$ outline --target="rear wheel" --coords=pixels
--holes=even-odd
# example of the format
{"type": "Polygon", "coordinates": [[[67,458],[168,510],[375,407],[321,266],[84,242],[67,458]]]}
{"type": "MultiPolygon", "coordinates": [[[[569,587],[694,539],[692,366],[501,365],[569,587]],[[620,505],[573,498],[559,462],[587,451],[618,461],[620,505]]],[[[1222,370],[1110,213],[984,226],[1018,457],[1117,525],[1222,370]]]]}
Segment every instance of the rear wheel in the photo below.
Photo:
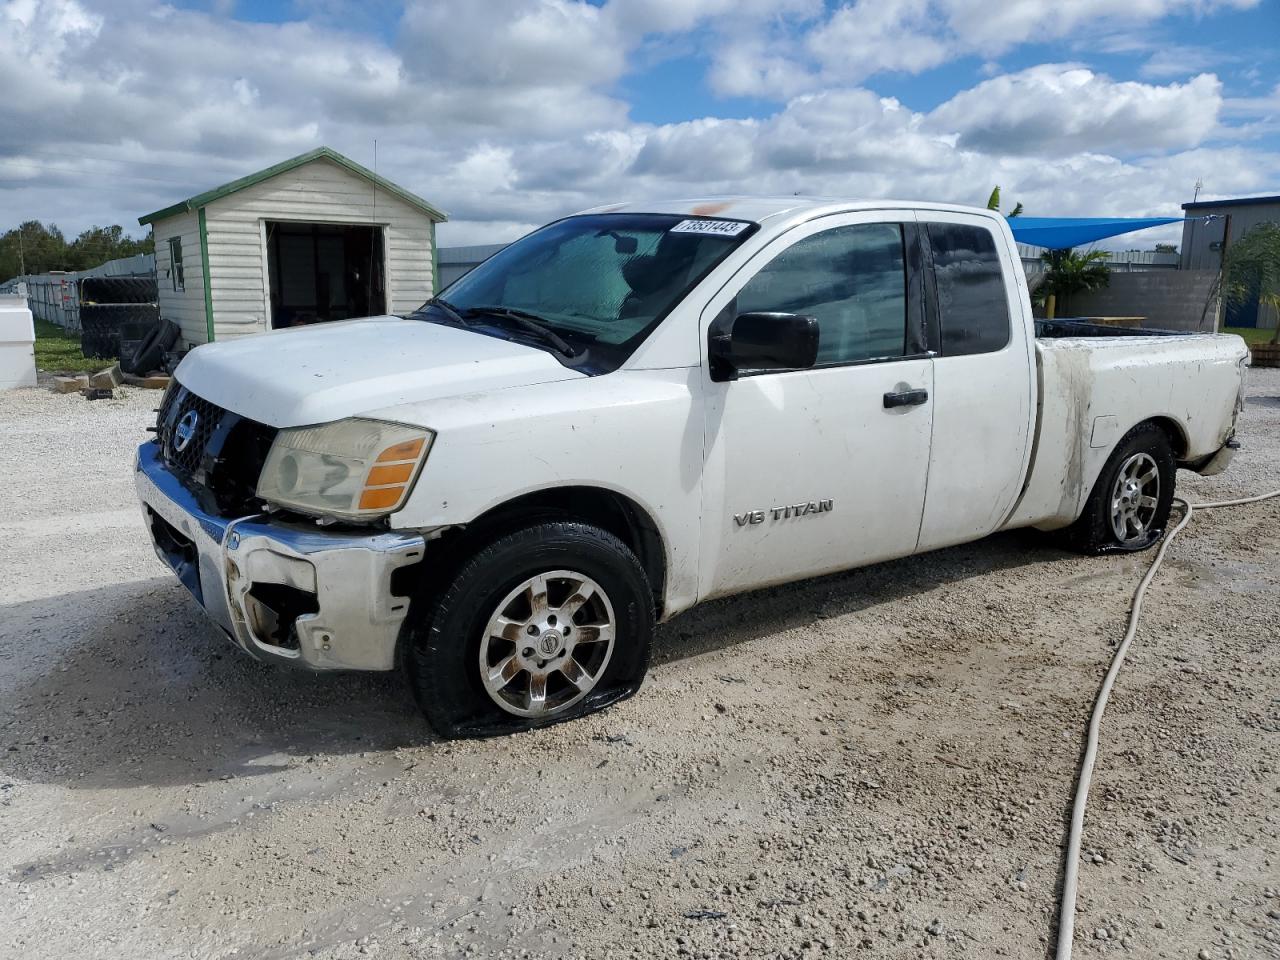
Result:
{"type": "Polygon", "coordinates": [[[636,692],[648,667],[653,629],[653,604],[649,586],[637,557],[618,539],[603,530],[577,522],[548,522],[509,534],[479,550],[458,569],[448,587],[410,628],[409,675],[418,704],[439,734],[452,737],[495,735],[550,724],[598,710],[636,692]]]}
{"type": "Polygon", "coordinates": [[[1092,491],[1081,516],[1067,531],[1068,543],[1082,552],[1093,554],[1146,549],[1159,540],[1168,522],[1174,490],[1176,464],[1169,439],[1164,430],[1151,422],[1134,427],[1120,442],[1105,465],[1092,491]]]}

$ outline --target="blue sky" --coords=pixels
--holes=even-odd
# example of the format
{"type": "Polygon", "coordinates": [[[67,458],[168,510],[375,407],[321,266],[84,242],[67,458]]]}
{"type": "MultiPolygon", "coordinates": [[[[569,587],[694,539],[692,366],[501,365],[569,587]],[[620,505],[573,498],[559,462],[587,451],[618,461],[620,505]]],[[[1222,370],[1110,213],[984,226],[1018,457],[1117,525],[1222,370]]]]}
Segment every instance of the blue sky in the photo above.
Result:
{"type": "Polygon", "coordinates": [[[980,203],[993,184],[1042,215],[1175,215],[1200,179],[1207,197],[1280,192],[1280,0],[860,0],[489,0],[482,4],[420,0],[362,3],[345,0],[193,0],[172,5],[126,0],[0,0],[0,85],[12,93],[0,103],[0,219],[52,218],[71,231],[93,223],[136,223],[137,215],[323,143],[370,164],[376,139],[380,171],[452,213],[443,242],[502,241],[552,217],[612,199],[739,192],[906,197],[980,203]]]}

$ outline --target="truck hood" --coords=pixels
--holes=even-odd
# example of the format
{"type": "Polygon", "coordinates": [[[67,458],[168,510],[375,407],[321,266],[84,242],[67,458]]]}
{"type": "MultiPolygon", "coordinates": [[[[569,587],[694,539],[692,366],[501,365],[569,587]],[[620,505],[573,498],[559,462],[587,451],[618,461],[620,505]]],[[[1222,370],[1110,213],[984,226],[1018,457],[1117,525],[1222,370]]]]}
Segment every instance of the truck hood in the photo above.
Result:
{"type": "Polygon", "coordinates": [[[288,329],[199,346],[184,359],[174,373],[182,385],[203,398],[243,416],[278,428],[322,423],[385,407],[472,393],[579,378],[587,375],[564,367],[552,355],[537,348],[439,324],[386,316],[288,329]]]}

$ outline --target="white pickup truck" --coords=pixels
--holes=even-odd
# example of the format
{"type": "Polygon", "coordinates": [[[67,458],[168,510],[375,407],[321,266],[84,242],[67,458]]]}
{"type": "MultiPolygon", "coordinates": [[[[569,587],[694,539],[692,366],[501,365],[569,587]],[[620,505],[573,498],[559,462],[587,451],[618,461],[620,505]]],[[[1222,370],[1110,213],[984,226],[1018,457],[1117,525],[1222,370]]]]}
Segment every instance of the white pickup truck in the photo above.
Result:
{"type": "Polygon", "coordinates": [[[989,211],[926,203],[815,201],[786,197],[607,206],[546,225],[502,250],[411,315],[331,323],[199,347],[182,362],[160,409],[155,438],[138,448],[135,482],[157,553],[240,648],[262,659],[320,670],[405,670],[427,719],[445,736],[478,736],[546,724],[601,708],[636,691],[647,670],[654,624],[709,599],[945,547],[1021,526],[1064,531],[1067,542],[1088,552],[1143,549],[1159,538],[1170,510],[1177,467],[1216,473],[1230,460],[1248,352],[1237,336],[1129,334],[1061,323],[1036,328],[1015,243],[1004,219],[989,211]]]}

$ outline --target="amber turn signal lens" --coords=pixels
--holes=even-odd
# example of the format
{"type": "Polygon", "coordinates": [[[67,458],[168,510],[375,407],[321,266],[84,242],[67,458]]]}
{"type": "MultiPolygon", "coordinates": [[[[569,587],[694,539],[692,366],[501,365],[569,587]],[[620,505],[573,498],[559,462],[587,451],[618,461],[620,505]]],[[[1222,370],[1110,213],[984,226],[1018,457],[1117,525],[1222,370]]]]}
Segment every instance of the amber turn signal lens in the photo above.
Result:
{"type": "Polygon", "coordinates": [[[385,509],[392,508],[398,504],[404,493],[404,486],[396,486],[364,490],[359,501],[360,510],[385,509]]]}
{"type": "Polygon", "coordinates": [[[418,458],[423,448],[424,438],[417,438],[412,440],[398,443],[386,448],[377,458],[377,462],[381,463],[401,461],[412,461],[418,458]]]}
{"type": "Polygon", "coordinates": [[[374,487],[395,484],[405,484],[410,480],[415,466],[412,462],[394,465],[382,466],[375,466],[370,469],[365,486],[374,487]]]}
{"type": "Polygon", "coordinates": [[[399,507],[407,492],[419,463],[427,448],[427,440],[424,436],[389,445],[377,456],[375,463],[369,469],[358,504],[360,511],[393,510],[399,507]]]}

